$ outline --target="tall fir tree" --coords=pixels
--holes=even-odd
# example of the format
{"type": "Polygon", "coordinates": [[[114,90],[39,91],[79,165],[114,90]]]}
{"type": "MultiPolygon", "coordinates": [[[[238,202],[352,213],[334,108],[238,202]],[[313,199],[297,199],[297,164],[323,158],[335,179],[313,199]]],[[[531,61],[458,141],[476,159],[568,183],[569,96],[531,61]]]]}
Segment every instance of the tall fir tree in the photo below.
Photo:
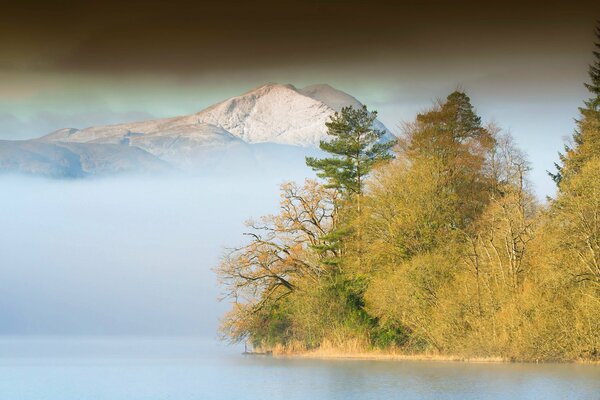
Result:
{"type": "Polygon", "coordinates": [[[444,182],[444,191],[462,200],[456,205],[457,212],[452,222],[453,227],[464,229],[478,216],[489,200],[488,192],[492,191],[492,182],[485,170],[486,161],[496,142],[493,133],[482,125],[482,122],[466,93],[459,91],[454,91],[427,112],[418,114],[414,123],[408,124],[401,141],[405,156],[413,165],[422,162],[436,164],[436,173],[444,182]]]}
{"type": "Polygon", "coordinates": [[[338,189],[346,198],[362,195],[364,188],[364,180],[377,162],[391,158],[390,149],[393,145],[394,141],[383,141],[386,131],[375,129],[373,125],[377,116],[377,111],[370,112],[364,104],[361,108],[344,107],[340,112],[336,112],[326,124],[331,140],[321,141],[320,148],[333,156],[320,159],[306,157],[306,164],[318,173],[319,177],[327,181],[326,187],[338,189]]]}
{"type": "MultiPolygon", "coordinates": [[[[326,187],[339,190],[346,205],[350,204],[355,208],[357,215],[361,215],[361,199],[364,190],[365,178],[377,163],[383,161],[391,159],[390,149],[396,141],[385,140],[386,131],[373,128],[378,112],[368,110],[364,104],[361,108],[345,107],[339,112],[335,113],[326,124],[327,132],[331,139],[320,142],[320,148],[332,156],[320,159],[312,157],[306,157],[306,164],[317,172],[317,176],[326,181],[326,187]]],[[[323,238],[324,244],[314,250],[322,251],[340,250],[342,242],[349,234],[349,228],[342,224],[323,238]]],[[[327,261],[333,265],[339,265],[341,260],[338,256],[327,261]]],[[[338,255],[343,251],[336,251],[338,255]]],[[[356,235],[360,236],[360,230],[356,235]]]]}
{"type": "Polygon", "coordinates": [[[584,106],[579,108],[580,114],[580,118],[576,121],[577,127],[572,137],[572,145],[566,145],[564,153],[559,154],[560,163],[555,163],[557,173],[550,173],[550,175],[559,187],[560,190],[561,183],[580,171],[583,165],[592,158],[600,156],[600,23],[599,21],[595,31],[596,41],[594,44],[596,50],[593,51],[594,59],[588,70],[590,82],[584,84],[592,96],[584,102],[584,106]]]}
{"type": "Polygon", "coordinates": [[[415,129],[410,131],[406,150],[414,157],[417,156],[436,157],[448,162],[459,155],[459,151],[464,151],[469,147],[464,145],[470,141],[478,141],[487,146],[491,144],[490,132],[482,126],[481,118],[477,115],[469,97],[464,92],[454,91],[436,108],[428,112],[417,115],[415,129]]]}

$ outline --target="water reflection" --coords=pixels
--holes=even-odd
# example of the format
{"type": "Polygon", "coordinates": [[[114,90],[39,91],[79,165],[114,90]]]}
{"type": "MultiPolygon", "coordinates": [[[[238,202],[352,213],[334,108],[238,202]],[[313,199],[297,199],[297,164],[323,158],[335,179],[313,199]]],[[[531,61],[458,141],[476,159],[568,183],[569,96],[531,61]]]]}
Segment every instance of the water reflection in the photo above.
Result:
{"type": "Polygon", "coordinates": [[[291,359],[241,356],[239,348],[227,347],[212,340],[189,338],[14,338],[0,339],[0,392],[2,398],[64,400],[90,398],[102,400],[161,399],[191,400],[198,399],[467,399],[600,399],[600,366],[571,364],[475,364],[451,362],[411,361],[358,361],[291,359]]]}

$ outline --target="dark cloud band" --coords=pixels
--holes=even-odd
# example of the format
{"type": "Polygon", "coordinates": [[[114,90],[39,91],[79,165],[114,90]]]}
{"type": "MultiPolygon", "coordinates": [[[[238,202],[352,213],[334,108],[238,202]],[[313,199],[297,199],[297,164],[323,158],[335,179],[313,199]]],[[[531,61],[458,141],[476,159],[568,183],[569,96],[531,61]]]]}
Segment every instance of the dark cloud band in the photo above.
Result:
{"type": "Polygon", "coordinates": [[[158,73],[200,74],[209,72],[282,67],[291,65],[314,67],[369,60],[375,63],[439,57],[441,62],[472,56],[498,58],[567,50],[570,39],[593,27],[594,16],[600,16],[600,5],[596,2],[538,2],[508,1],[491,5],[478,1],[438,1],[408,2],[341,0],[317,1],[260,0],[251,2],[231,2],[216,4],[147,1],[143,2],[103,2],[99,5],[82,2],[61,1],[38,4],[14,3],[3,10],[0,19],[0,69],[36,69],[114,73],[158,73]]]}

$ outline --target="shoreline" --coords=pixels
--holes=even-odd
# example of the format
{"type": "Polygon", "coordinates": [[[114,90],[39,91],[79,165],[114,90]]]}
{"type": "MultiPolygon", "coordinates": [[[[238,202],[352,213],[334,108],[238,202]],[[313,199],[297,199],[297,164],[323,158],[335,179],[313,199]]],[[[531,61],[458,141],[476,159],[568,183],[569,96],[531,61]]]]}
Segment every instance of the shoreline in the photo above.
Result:
{"type": "Polygon", "coordinates": [[[468,357],[452,355],[420,354],[387,353],[369,352],[322,352],[318,351],[296,352],[273,352],[270,356],[278,358],[305,359],[353,361],[428,361],[496,364],[520,363],[527,364],[565,364],[600,365],[600,360],[596,361],[592,360],[518,360],[502,357],[468,357]]]}
{"type": "Polygon", "coordinates": [[[430,361],[453,362],[486,363],[509,363],[514,362],[509,359],[498,357],[480,357],[474,358],[446,355],[411,354],[389,353],[372,353],[370,352],[346,353],[341,352],[337,353],[310,351],[311,352],[293,353],[273,353],[273,357],[285,358],[308,359],[362,361],[430,361]]]}

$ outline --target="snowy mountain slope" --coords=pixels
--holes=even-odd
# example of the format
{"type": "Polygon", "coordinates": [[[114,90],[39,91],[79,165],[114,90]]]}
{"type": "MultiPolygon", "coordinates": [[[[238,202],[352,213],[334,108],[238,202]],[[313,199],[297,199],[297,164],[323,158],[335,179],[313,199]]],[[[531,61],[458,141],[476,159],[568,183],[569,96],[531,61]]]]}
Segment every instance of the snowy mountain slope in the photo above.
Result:
{"type": "MultiPolygon", "coordinates": [[[[180,147],[182,140],[188,149],[194,146],[223,146],[240,140],[246,143],[274,143],[301,146],[317,146],[319,141],[326,138],[326,130],[325,123],[333,113],[348,105],[358,107],[362,104],[353,97],[328,85],[314,85],[298,90],[294,86],[271,83],[216,104],[193,115],[179,117],[81,129],[64,129],[51,133],[41,139],[47,141],[75,142],[84,143],[112,143],[139,147],[160,157],[172,146],[180,147]]],[[[379,123],[378,128],[384,127],[379,123]]]]}
{"type": "Polygon", "coordinates": [[[226,100],[196,114],[202,121],[221,127],[236,136],[248,143],[263,143],[267,142],[300,146],[316,146],[326,135],[326,129],[325,124],[334,110],[325,103],[303,95],[290,85],[267,84],[242,95],[226,100]]]}
{"type": "MultiPolygon", "coordinates": [[[[333,113],[348,105],[358,107],[362,104],[355,98],[326,84],[314,85],[299,89],[291,85],[270,83],[216,104],[192,115],[122,124],[92,127],[81,129],[67,128],[56,131],[38,139],[11,145],[7,142],[0,146],[0,171],[20,169],[28,172],[45,169],[51,174],[75,174],[80,169],[82,174],[107,173],[133,169],[136,162],[140,169],[157,168],[161,161],[177,168],[191,170],[204,169],[217,165],[224,166],[235,159],[237,164],[244,160],[251,164],[260,159],[264,165],[266,147],[258,148],[256,144],[269,144],[293,146],[309,149],[318,147],[319,142],[327,138],[325,124],[333,113]],[[77,167],[77,158],[82,165],[77,167]]],[[[375,128],[387,130],[378,120],[375,128]]]]}

